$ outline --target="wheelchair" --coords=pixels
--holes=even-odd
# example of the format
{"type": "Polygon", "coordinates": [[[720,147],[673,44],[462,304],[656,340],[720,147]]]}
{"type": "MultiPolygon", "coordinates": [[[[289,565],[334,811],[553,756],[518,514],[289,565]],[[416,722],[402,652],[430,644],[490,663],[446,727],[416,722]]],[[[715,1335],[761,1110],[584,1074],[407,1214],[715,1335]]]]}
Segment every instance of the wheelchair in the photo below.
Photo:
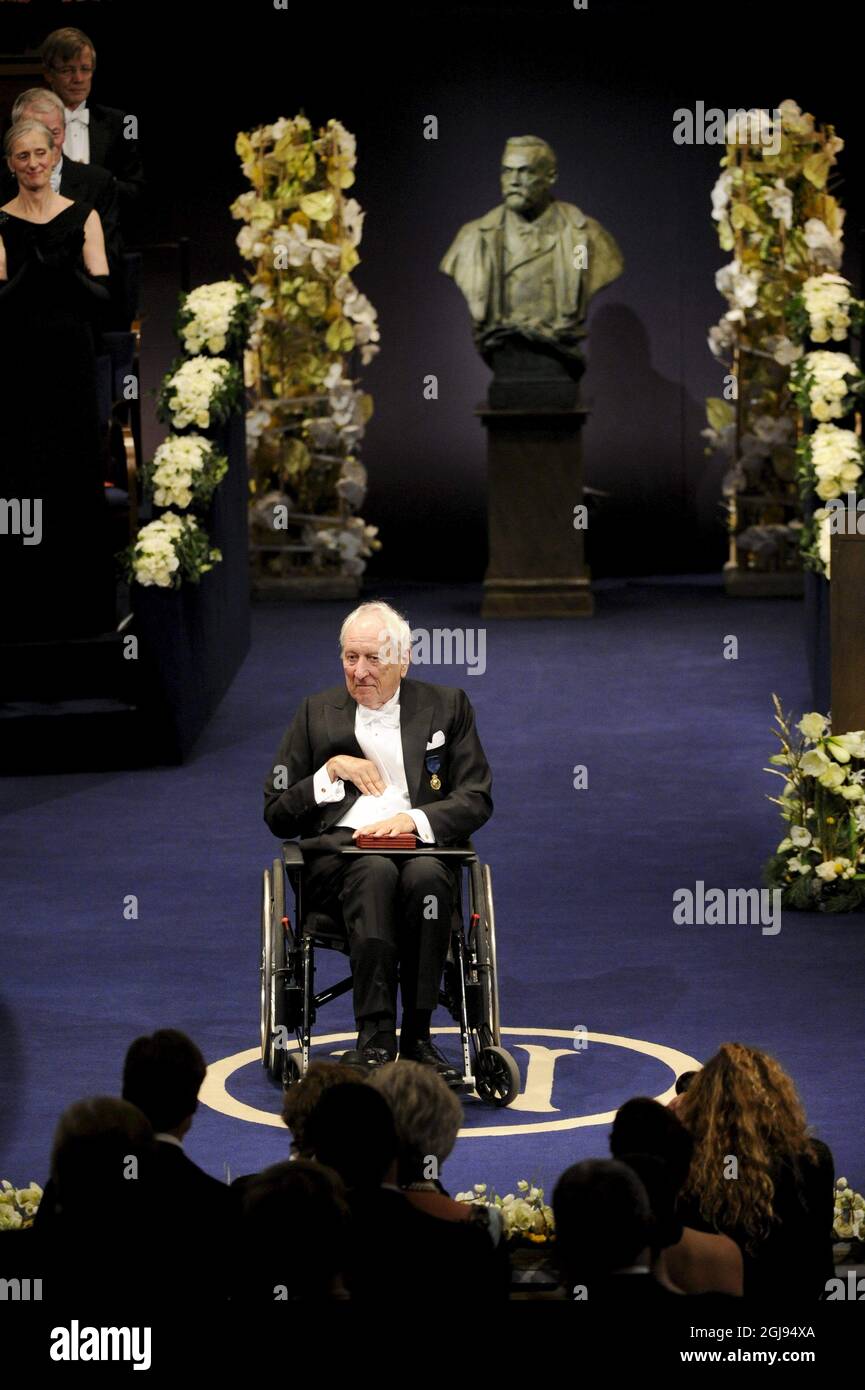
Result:
{"type": "MultiPolygon", "coordinates": [[[[342,920],[304,906],[304,856],[297,842],[285,841],[281,853],[263,873],[261,912],[260,1008],[261,1061],[271,1081],[286,1088],[303,1078],[309,1065],[312,1030],[319,1008],[352,989],[352,975],[321,991],[315,991],[315,950],[319,947],[349,954],[347,934],[342,920]],[[291,888],[294,901],[294,922],[287,913],[286,886],[291,888]],[[292,1032],[297,1037],[296,1049],[288,1041],[292,1032]]],[[[462,1060],[462,1080],[454,1089],[469,1093],[474,1090],[482,1102],[503,1108],[514,1100],[520,1089],[519,1069],[513,1056],[501,1046],[493,900],[489,865],[481,864],[471,845],[457,847],[441,847],[386,851],[390,858],[431,854],[457,864],[461,887],[453,910],[449,946],[438,999],[459,1026],[462,1060]],[[468,903],[468,925],[463,924],[463,899],[468,903]]],[[[344,847],[339,852],[347,855],[380,854],[385,851],[344,847]]]]}

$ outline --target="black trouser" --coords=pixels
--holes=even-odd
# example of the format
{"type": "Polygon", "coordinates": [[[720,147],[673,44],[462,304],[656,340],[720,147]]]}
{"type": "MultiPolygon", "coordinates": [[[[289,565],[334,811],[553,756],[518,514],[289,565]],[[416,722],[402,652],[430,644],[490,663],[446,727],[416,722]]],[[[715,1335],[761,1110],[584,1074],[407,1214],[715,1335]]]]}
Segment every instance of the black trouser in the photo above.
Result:
{"type": "Polygon", "coordinates": [[[339,845],[351,845],[353,830],[346,826],[300,843],[305,859],[305,910],[318,910],[343,919],[348,933],[353,980],[354,1010],[356,1020],[380,1014],[396,1017],[397,983],[399,979],[404,1014],[416,1010],[434,1010],[438,1004],[440,980],[447,953],[457,882],[446,862],[429,855],[392,857],[382,852],[347,856],[337,853],[339,845]]]}

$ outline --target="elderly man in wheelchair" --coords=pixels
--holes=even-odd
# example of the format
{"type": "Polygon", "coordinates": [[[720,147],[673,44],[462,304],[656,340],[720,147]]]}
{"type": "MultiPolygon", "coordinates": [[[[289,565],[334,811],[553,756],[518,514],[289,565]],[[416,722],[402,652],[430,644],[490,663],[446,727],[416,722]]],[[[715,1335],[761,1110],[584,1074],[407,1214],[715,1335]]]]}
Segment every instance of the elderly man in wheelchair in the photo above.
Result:
{"type": "Polygon", "coordinates": [[[281,744],[265,788],[265,820],[274,834],[288,841],[265,884],[262,968],[262,1047],[265,1054],[274,1021],[285,1017],[300,1035],[301,1075],[308,1064],[309,1030],[317,1005],[351,987],[358,1031],[357,1046],[342,1059],[367,1071],[397,1058],[397,992],[401,995],[400,1057],[434,1067],[450,1085],[474,1085],[483,1098],[507,1105],[519,1089],[519,1074],[511,1057],[500,1048],[494,932],[489,869],[480,865],[468,838],[492,815],[491,772],[476,731],[473,709],[463,690],[405,678],[411,657],[411,631],[405,619],[386,603],[364,603],[344,620],[339,639],[345,683],[304,699],[281,744]],[[315,921],[329,920],[344,934],[344,941],[317,940],[345,951],[351,960],[351,980],[318,996],[313,991],[312,949],[316,941],[315,921]],[[430,1039],[430,1020],[439,1002],[447,1004],[460,1027],[464,1065],[457,1070],[430,1039]],[[469,928],[459,929],[463,869],[469,869],[469,928]],[[294,890],[297,922],[294,929],[285,911],[283,869],[294,890]],[[285,1013],[285,998],[293,992],[298,1004],[285,1013]]]}

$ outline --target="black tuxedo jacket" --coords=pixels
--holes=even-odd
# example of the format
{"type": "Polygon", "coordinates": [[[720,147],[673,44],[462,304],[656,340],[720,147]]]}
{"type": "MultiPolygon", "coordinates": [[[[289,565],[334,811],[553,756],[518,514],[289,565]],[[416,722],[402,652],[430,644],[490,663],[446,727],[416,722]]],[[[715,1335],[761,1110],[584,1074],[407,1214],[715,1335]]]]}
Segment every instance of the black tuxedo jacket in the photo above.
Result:
{"type": "MultiPolygon", "coordinates": [[[[464,843],[492,815],[491,772],[476,730],[473,709],[464,690],[404,678],[400,685],[400,727],[405,771],[411,805],[426,813],[437,845],[464,843]],[[429,751],[427,745],[440,730],[445,742],[429,751]],[[436,789],[429,785],[434,771],[441,785],[436,789]]],[[[356,704],[344,684],[305,698],[283,739],[265,786],[265,819],[272,832],[282,838],[315,837],[334,827],[361,793],[346,780],[344,798],[338,802],[316,805],[312,778],[329,758],[338,754],[365,757],[355,737],[356,704]]]]}
{"type": "Polygon", "coordinates": [[[143,169],[136,140],[124,138],[125,113],[120,110],[87,101],[90,114],[89,132],[90,164],[100,166],[110,171],[116,178],[122,208],[134,203],[141,195],[144,183],[143,169]]]}
{"type": "Polygon", "coordinates": [[[122,250],[122,241],[120,232],[117,184],[115,177],[105,168],[77,163],[64,156],[61,171],[59,191],[61,195],[89,205],[97,211],[102,225],[107,256],[112,270],[118,263],[122,250]]]}

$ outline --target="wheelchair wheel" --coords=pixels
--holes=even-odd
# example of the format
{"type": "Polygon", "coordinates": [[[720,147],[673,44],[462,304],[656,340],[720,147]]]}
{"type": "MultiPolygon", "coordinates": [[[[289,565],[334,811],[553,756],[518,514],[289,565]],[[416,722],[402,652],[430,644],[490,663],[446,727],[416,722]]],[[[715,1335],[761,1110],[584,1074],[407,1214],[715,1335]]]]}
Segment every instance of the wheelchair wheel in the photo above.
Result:
{"type": "Polygon", "coordinates": [[[270,921],[271,915],[271,869],[265,869],[263,874],[261,908],[260,998],[260,1036],[262,1065],[267,1069],[270,1057],[270,1017],[271,1003],[270,998],[272,986],[270,921]]]}
{"type": "Polygon", "coordinates": [[[520,1073],[516,1062],[509,1052],[498,1046],[483,1047],[478,1055],[474,1078],[476,1091],[482,1101],[500,1107],[508,1106],[515,1098],[520,1091],[520,1073]]]}
{"type": "Polygon", "coordinates": [[[281,1055],[281,1074],[280,1078],[283,1089],[287,1089],[298,1082],[301,1078],[301,1068],[296,1056],[282,1048],[276,1055],[281,1055]]]}
{"type": "Polygon", "coordinates": [[[495,925],[490,869],[488,865],[481,866],[478,862],[471,865],[471,887],[472,909],[477,916],[473,945],[481,990],[482,1021],[479,1032],[482,1045],[489,1045],[499,1049],[501,1039],[496,954],[495,925]]]}
{"type": "Polygon", "coordinates": [[[285,919],[285,882],[282,862],[276,858],[270,871],[265,869],[263,887],[262,916],[261,988],[260,995],[262,1062],[272,1081],[280,1085],[285,1084],[288,1054],[285,1048],[286,1034],[285,977],[286,960],[285,919]]]}

